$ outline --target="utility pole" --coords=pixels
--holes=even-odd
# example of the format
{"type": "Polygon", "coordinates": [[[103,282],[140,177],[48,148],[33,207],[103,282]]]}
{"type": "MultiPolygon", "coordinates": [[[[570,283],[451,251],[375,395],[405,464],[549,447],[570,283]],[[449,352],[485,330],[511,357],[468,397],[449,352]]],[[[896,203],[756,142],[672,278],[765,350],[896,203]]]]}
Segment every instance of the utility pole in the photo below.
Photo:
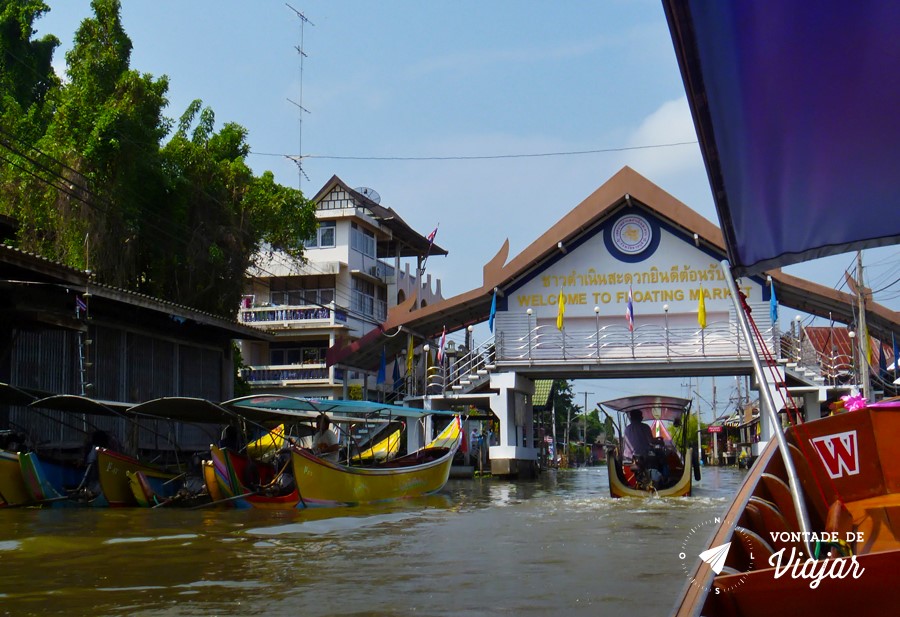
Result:
{"type": "Polygon", "coordinates": [[[588,460],[588,456],[586,436],[586,425],[587,411],[588,407],[587,400],[588,392],[583,392],[584,396],[584,405],[582,413],[583,418],[582,429],[582,441],[585,448],[585,460],[584,462],[586,467],[588,460]]]}
{"type": "Polygon", "coordinates": [[[863,396],[866,401],[870,400],[871,388],[869,370],[869,357],[868,352],[869,344],[869,340],[866,322],[866,304],[865,299],[866,293],[863,278],[862,251],[857,251],[857,293],[859,320],[858,337],[858,349],[861,383],[863,396]]]}
{"type": "MultiPolygon", "coordinates": [[[[551,400],[552,403],[551,408],[552,425],[553,453],[553,460],[552,465],[556,466],[557,449],[558,445],[557,439],[556,420],[556,398],[554,395],[551,400]]],[[[555,394],[554,389],[551,389],[551,395],[555,394]]]]}

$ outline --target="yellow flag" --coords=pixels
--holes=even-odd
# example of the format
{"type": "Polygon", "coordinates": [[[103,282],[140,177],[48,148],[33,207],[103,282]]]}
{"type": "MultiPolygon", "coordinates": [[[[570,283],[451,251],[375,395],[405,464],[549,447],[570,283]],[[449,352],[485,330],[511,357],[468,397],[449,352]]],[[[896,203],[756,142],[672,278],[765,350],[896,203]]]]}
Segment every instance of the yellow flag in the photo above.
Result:
{"type": "Polygon", "coordinates": [[[560,293],[558,297],[558,312],[556,324],[558,329],[561,330],[563,329],[564,325],[565,303],[566,304],[564,289],[559,292],[560,293]]]}
{"type": "Polygon", "coordinates": [[[408,344],[406,364],[406,371],[407,375],[411,374],[413,366],[414,346],[414,339],[412,335],[408,335],[408,344]]]}
{"type": "Polygon", "coordinates": [[[865,336],[866,349],[867,363],[872,366],[873,363],[873,350],[871,340],[869,336],[867,326],[864,329],[863,335],[865,336]]]}
{"type": "Polygon", "coordinates": [[[705,304],[705,299],[702,286],[701,286],[698,301],[698,314],[697,319],[701,329],[705,329],[707,325],[706,309],[705,304]]]}

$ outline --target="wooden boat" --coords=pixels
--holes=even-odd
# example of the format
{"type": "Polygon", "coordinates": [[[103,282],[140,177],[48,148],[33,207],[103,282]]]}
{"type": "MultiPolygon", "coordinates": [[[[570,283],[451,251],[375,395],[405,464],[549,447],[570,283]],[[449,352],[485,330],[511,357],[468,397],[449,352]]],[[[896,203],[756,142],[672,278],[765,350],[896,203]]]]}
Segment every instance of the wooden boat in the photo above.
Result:
{"type": "Polygon", "coordinates": [[[827,577],[818,584],[809,576],[795,578],[792,571],[778,575],[789,563],[806,564],[816,542],[807,542],[796,513],[784,462],[773,439],[755,464],[709,543],[710,548],[732,543],[719,575],[701,560],[690,574],[693,581],[676,607],[676,615],[762,615],[774,617],[802,614],[878,614],[862,607],[877,607],[888,601],[900,599],[900,594],[885,582],[893,579],[900,557],[900,467],[896,463],[900,454],[900,402],[870,404],[864,409],[838,414],[787,429],[787,440],[804,492],[812,532],[822,539],[838,539],[838,543],[820,542],[820,560],[812,559],[805,571],[848,573],[844,578],[827,577]],[[831,549],[833,557],[825,559],[831,549]]]}
{"type": "Polygon", "coordinates": [[[369,446],[363,447],[358,454],[353,456],[353,460],[354,464],[366,464],[372,462],[384,461],[394,457],[399,451],[402,432],[402,427],[390,432],[388,436],[369,446]]]}
{"type": "Polygon", "coordinates": [[[104,448],[95,448],[100,483],[103,493],[111,507],[135,506],[139,505],[127,473],[141,472],[156,494],[166,498],[173,496],[177,491],[178,485],[172,481],[181,476],[182,472],[172,472],[144,463],[130,456],[104,448]]]}
{"type": "Polygon", "coordinates": [[[301,500],[292,480],[286,488],[279,482],[280,476],[285,470],[269,463],[254,460],[244,454],[235,452],[229,449],[211,445],[210,450],[211,460],[213,464],[215,485],[220,496],[218,500],[223,505],[240,508],[252,507],[259,509],[294,509],[301,500]]]}
{"type": "Polygon", "coordinates": [[[451,424],[449,431],[452,441],[449,446],[423,448],[409,455],[391,460],[374,467],[359,468],[342,465],[321,459],[309,451],[296,447],[291,448],[294,477],[304,506],[331,506],[354,505],[430,494],[441,490],[448,480],[453,457],[458,447],[461,435],[460,421],[457,416],[451,424]]]}
{"type": "Polygon", "coordinates": [[[279,425],[245,446],[244,450],[251,459],[257,460],[280,450],[284,445],[284,436],[285,424],[279,424],[279,425]]]}
{"type": "MultiPolygon", "coordinates": [[[[692,473],[699,479],[699,466],[693,463],[693,450],[687,444],[687,431],[681,431],[682,443],[673,445],[671,438],[660,437],[661,442],[652,448],[650,458],[635,461],[626,450],[625,437],[620,428],[620,442],[607,449],[607,465],[611,497],[647,497],[651,496],[670,497],[690,496],[692,487],[692,473]]],[[[691,405],[691,400],[665,396],[648,396],[644,395],[621,398],[601,403],[601,407],[608,408],[618,413],[620,419],[619,428],[632,413],[640,413],[643,421],[677,423],[686,423],[691,405]]]]}
{"type": "MultiPolygon", "coordinates": [[[[900,83],[894,78],[900,49],[900,15],[878,3],[780,1],[776,3],[721,2],[710,4],[663,0],[712,189],[729,259],[721,263],[760,388],[765,421],[775,430],[703,551],[681,551],[689,581],[673,609],[676,616],[878,615],[895,611],[900,595],[894,580],[900,559],[900,408],[896,402],[875,402],[849,397],[847,411],[797,424],[783,433],[769,382],[770,373],[735,282],[735,276],[777,276],[782,266],[854,250],[896,244],[900,239],[896,169],[900,131],[894,102],[900,98],[900,83]]],[[[897,323],[888,310],[878,309],[872,324],[888,335],[897,323]]],[[[861,301],[854,318],[863,333],[868,313],[861,301]]],[[[827,310],[809,302],[809,310],[828,317],[827,310]]]]}
{"type": "Polygon", "coordinates": [[[23,452],[18,455],[21,470],[25,484],[34,505],[52,505],[56,506],[87,505],[94,507],[103,507],[109,505],[99,488],[87,486],[87,469],[82,466],[73,466],[47,459],[34,452],[23,452]]]}
{"type": "Polygon", "coordinates": [[[4,450],[0,450],[0,493],[8,506],[19,506],[32,504],[33,500],[25,483],[17,452],[11,452],[4,450]]]}
{"type": "Polygon", "coordinates": [[[154,508],[167,507],[196,507],[210,503],[212,499],[206,488],[204,479],[187,476],[183,482],[179,478],[167,483],[163,483],[164,493],[157,492],[158,482],[152,482],[144,471],[126,471],[125,474],[128,479],[130,488],[139,507],[150,507],[154,508]]]}

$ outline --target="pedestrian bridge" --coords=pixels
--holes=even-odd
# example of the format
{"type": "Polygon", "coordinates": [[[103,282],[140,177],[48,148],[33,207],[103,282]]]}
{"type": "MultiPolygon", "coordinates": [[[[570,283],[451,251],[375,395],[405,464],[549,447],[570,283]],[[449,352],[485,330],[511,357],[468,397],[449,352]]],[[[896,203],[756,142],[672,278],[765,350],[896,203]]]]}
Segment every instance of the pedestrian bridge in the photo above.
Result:
{"type": "MultiPolygon", "coordinates": [[[[407,404],[444,410],[471,404],[490,411],[500,420],[499,445],[491,447],[492,471],[504,473],[494,462],[508,461],[507,471],[537,458],[531,402],[535,379],[605,379],[748,375],[753,372],[749,350],[740,332],[731,292],[719,264],[726,254],[720,229],[629,168],[624,168],[511,260],[508,241],[484,267],[482,284],[468,292],[424,307],[412,295],[392,309],[381,327],[346,345],[336,345],[328,351],[328,364],[379,375],[388,374],[383,359],[406,368],[404,377],[395,369],[407,404]],[[474,324],[491,322],[491,336],[475,343],[474,324]],[[440,363],[433,359],[445,331],[458,341],[442,351],[440,363]]],[[[776,310],[783,301],[795,309],[839,320],[852,319],[852,296],[775,271],[738,280],[737,285],[760,330],[756,347],[778,359],[776,381],[784,383],[788,373],[810,411],[817,410],[828,384],[822,384],[823,370],[802,370],[785,351],[785,338],[776,310]]],[[[898,316],[876,305],[869,308],[869,332],[888,336],[898,316]]],[[[763,425],[763,440],[773,429],[763,425]]]]}

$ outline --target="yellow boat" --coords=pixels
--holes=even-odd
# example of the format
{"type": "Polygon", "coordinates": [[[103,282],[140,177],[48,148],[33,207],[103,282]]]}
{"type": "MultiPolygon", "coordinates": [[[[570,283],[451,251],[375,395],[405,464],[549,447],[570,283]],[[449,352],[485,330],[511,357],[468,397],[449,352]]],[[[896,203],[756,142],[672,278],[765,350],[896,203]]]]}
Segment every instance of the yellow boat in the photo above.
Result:
{"type": "Polygon", "coordinates": [[[7,505],[14,506],[31,504],[33,501],[25,483],[20,464],[18,454],[0,449],[0,494],[7,505]]]}
{"type": "Polygon", "coordinates": [[[272,452],[276,452],[282,448],[284,444],[284,424],[280,424],[258,439],[247,444],[244,452],[252,459],[260,459],[272,452]]]}
{"type": "Polygon", "coordinates": [[[402,429],[403,428],[399,428],[390,434],[384,439],[371,446],[364,448],[358,455],[353,457],[353,463],[365,463],[375,461],[383,461],[394,457],[399,451],[402,429]]]}
{"type": "Polygon", "coordinates": [[[301,507],[354,505],[431,494],[443,488],[448,479],[453,458],[460,443],[461,433],[460,419],[456,416],[441,438],[441,446],[427,446],[409,455],[372,467],[365,468],[349,467],[321,459],[308,450],[293,447],[291,451],[294,476],[301,498],[301,507]]]}
{"type": "Polygon", "coordinates": [[[159,468],[145,464],[132,457],[97,446],[96,451],[100,484],[104,495],[111,507],[134,506],[139,505],[132,488],[127,472],[133,473],[140,471],[146,480],[156,487],[158,491],[162,492],[161,485],[175,478],[181,474],[171,473],[159,468]]]}
{"type": "Polygon", "coordinates": [[[607,461],[610,495],[615,498],[628,497],[678,497],[691,495],[693,477],[700,479],[699,466],[693,455],[693,449],[687,446],[687,432],[681,431],[681,443],[674,443],[662,423],[667,422],[686,424],[691,405],[691,400],[665,396],[637,395],[600,403],[601,408],[606,407],[620,414],[620,432],[623,420],[633,414],[639,415],[642,422],[652,421],[661,433],[656,435],[648,453],[643,456],[632,456],[627,429],[617,445],[608,448],[607,461]]]}

